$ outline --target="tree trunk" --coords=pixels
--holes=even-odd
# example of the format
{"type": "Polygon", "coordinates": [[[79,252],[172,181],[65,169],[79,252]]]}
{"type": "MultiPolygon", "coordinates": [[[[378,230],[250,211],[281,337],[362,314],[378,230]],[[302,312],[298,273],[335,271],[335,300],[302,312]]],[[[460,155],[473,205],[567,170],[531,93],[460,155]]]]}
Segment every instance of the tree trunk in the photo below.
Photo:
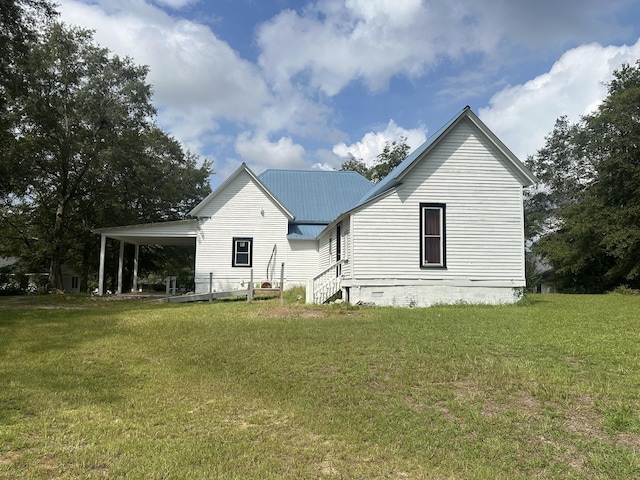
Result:
{"type": "Polygon", "coordinates": [[[81,278],[80,287],[80,292],[84,293],[88,293],[88,280],[90,265],[90,258],[91,250],[94,246],[91,241],[85,240],[83,243],[82,256],[81,260],[80,273],[81,278]]]}
{"type": "Polygon", "coordinates": [[[63,283],[61,270],[63,237],[63,217],[65,205],[63,200],[57,205],[54,228],[51,240],[52,244],[52,252],[49,271],[49,288],[63,290],[63,283]]]}

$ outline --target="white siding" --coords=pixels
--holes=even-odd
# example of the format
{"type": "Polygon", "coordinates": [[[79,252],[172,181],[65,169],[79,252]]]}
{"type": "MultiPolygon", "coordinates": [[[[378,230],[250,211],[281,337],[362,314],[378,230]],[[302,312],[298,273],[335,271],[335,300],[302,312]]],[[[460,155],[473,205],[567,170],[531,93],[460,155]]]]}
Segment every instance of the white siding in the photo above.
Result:
{"type": "Polygon", "coordinates": [[[335,230],[331,229],[324,232],[322,236],[319,239],[319,267],[317,272],[314,272],[314,275],[324,270],[330,266],[333,262],[333,257],[335,250],[335,230]]]}
{"type": "Polygon", "coordinates": [[[342,228],[342,258],[345,262],[342,267],[342,274],[345,278],[349,278],[352,276],[351,271],[351,261],[352,253],[351,244],[352,246],[351,237],[351,231],[349,217],[341,222],[342,228]]]}
{"type": "Polygon", "coordinates": [[[255,282],[266,280],[267,268],[275,244],[277,249],[273,279],[279,280],[281,263],[285,262],[285,288],[298,284],[303,284],[316,270],[318,262],[316,242],[299,242],[287,240],[288,220],[285,214],[256,184],[247,173],[241,173],[198,212],[201,225],[197,240],[196,269],[196,292],[207,292],[209,287],[209,272],[213,273],[213,288],[218,291],[241,288],[250,280],[251,268],[243,267],[232,267],[232,249],[233,237],[253,237],[253,247],[252,266],[255,282]]]}
{"type": "MultiPolygon", "coordinates": [[[[329,229],[325,231],[319,239],[319,268],[317,273],[324,270],[336,262],[337,236],[337,231],[336,224],[329,229]]],[[[350,217],[347,217],[340,222],[341,228],[341,239],[340,243],[341,251],[341,259],[346,261],[342,268],[342,275],[346,277],[351,277],[351,258],[353,255],[351,236],[350,217]]]]}
{"type": "Polygon", "coordinates": [[[318,248],[318,242],[314,240],[291,240],[288,242],[289,246],[285,268],[285,275],[288,281],[288,286],[305,285],[308,280],[318,272],[319,263],[318,248]]]}
{"type": "Polygon", "coordinates": [[[483,287],[511,288],[524,286],[524,260],[522,186],[505,162],[469,121],[463,121],[408,173],[400,187],[394,192],[355,212],[352,217],[353,254],[352,265],[352,285],[435,285],[466,288],[483,287]],[[446,203],[446,269],[439,268],[429,269],[420,267],[420,203],[446,203]]]}

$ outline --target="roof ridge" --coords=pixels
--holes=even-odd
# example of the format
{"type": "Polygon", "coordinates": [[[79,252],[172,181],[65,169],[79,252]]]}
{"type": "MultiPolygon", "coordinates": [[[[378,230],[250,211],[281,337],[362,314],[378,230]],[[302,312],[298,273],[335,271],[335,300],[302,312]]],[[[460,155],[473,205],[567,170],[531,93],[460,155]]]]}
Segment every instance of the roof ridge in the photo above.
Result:
{"type": "Polygon", "coordinates": [[[340,174],[356,174],[361,175],[357,172],[352,170],[334,170],[312,169],[288,169],[270,168],[263,171],[259,176],[265,173],[270,172],[289,172],[312,173],[319,173],[340,174]]]}

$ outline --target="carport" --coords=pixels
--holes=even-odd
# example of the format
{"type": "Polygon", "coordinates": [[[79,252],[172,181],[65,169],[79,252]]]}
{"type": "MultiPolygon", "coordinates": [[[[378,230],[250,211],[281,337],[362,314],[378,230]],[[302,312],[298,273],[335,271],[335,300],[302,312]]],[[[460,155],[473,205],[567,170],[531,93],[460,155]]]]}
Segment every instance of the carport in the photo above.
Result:
{"type": "Polygon", "coordinates": [[[101,235],[98,295],[104,295],[106,243],[107,238],[119,240],[119,257],[117,287],[117,294],[122,294],[124,262],[124,251],[126,243],[133,244],[135,248],[133,271],[133,291],[138,289],[138,269],[139,245],[188,245],[195,246],[199,228],[197,219],[190,219],[178,221],[154,223],[96,229],[92,232],[101,235]]]}

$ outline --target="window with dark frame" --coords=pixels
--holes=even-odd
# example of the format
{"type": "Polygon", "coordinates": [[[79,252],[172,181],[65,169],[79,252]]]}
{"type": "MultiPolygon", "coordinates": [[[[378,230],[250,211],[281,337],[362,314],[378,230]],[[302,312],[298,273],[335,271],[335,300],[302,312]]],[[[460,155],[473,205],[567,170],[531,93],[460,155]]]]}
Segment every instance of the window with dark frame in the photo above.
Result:
{"type": "Polygon", "coordinates": [[[420,203],[420,231],[421,267],[426,268],[433,268],[435,267],[446,268],[445,215],[445,204],[427,203],[420,203]]]}
{"type": "Polygon", "coordinates": [[[233,237],[233,248],[232,267],[252,267],[252,249],[253,239],[248,237],[233,237]]]}

